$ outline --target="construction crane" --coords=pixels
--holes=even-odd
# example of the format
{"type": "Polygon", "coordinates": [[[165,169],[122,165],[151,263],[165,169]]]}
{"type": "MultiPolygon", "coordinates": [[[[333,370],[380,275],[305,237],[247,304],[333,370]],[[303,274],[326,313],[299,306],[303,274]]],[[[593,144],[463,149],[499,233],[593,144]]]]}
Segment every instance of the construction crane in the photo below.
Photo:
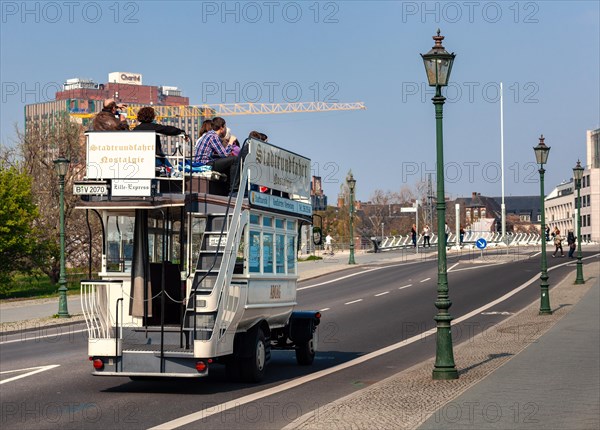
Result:
{"type": "MultiPolygon", "coordinates": [[[[219,116],[258,115],[300,113],[338,111],[365,110],[366,107],[363,102],[353,102],[347,103],[339,102],[335,103],[331,102],[297,102],[293,103],[246,103],[224,104],[189,106],[170,106],[156,105],[152,106],[155,111],[157,119],[161,120],[167,118],[207,118],[219,116]]],[[[129,121],[136,121],[138,110],[148,105],[130,104],[127,108],[126,113],[129,121]]],[[[90,118],[94,116],[94,113],[71,113],[71,117],[82,118],[90,118]]]]}

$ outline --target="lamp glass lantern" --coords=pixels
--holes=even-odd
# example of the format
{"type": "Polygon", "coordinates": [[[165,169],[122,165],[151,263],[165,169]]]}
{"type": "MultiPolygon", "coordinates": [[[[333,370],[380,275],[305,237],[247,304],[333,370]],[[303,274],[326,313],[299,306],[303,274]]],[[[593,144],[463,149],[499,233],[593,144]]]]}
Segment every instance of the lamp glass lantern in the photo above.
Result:
{"type": "Polygon", "coordinates": [[[542,134],[539,140],[539,144],[535,147],[533,148],[535,153],[536,159],[537,164],[542,165],[546,164],[548,159],[549,152],[551,148],[547,146],[546,146],[544,142],[545,139],[542,134]]]}
{"type": "Polygon", "coordinates": [[[354,192],[356,181],[354,178],[352,173],[351,173],[347,176],[346,181],[347,183],[350,191],[351,193],[354,192]]]}
{"type": "Polygon", "coordinates": [[[67,173],[70,160],[62,157],[61,157],[54,160],[53,159],[55,169],[58,175],[58,176],[65,177],[67,173]]]}
{"type": "Polygon", "coordinates": [[[576,165],[573,169],[573,176],[576,181],[577,186],[579,187],[581,183],[581,181],[583,177],[584,169],[581,165],[581,164],[580,160],[578,160],[576,165]]]}
{"type": "Polygon", "coordinates": [[[437,36],[433,36],[435,44],[430,51],[425,54],[421,54],[423,60],[427,75],[429,86],[438,87],[447,86],[449,81],[450,76],[455,56],[455,54],[447,52],[445,48],[441,45],[444,38],[445,37],[440,35],[440,31],[438,28],[437,32],[437,36]]]}

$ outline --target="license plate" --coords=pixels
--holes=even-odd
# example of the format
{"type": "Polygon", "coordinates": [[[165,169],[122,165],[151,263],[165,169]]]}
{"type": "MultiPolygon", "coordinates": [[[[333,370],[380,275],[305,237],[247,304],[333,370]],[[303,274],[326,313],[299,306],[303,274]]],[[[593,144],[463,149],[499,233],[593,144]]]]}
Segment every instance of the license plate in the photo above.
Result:
{"type": "Polygon", "coordinates": [[[107,184],[73,184],[73,195],[107,195],[108,191],[107,184]]]}

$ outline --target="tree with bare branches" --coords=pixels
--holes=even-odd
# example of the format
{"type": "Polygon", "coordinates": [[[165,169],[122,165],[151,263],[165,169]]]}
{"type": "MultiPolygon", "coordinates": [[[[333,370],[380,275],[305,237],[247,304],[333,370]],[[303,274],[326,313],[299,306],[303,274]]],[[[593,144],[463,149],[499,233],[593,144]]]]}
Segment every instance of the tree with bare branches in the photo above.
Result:
{"type": "MultiPolygon", "coordinates": [[[[54,168],[54,160],[59,157],[65,157],[71,161],[65,180],[65,246],[67,266],[80,267],[87,263],[89,234],[84,211],[74,209],[78,196],[72,195],[73,181],[82,178],[85,172],[85,150],[83,130],[80,125],[71,121],[68,115],[61,115],[41,121],[29,122],[24,132],[17,130],[19,152],[22,159],[24,171],[32,177],[32,196],[40,215],[36,221],[35,226],[40,235],[40,241],[48,245],[39,250],[40,254],[37,259],[38,268],[50,277],[54,282],[58,281],[60,269],[59,251],[59,191],[58,178],[54,168]]],[[[93,234],[99,230],[97,220],[93,219],[91,227],[93,234]]],[[[100,244],[96,241],[95,255],[98,255],[100,244]]]]}

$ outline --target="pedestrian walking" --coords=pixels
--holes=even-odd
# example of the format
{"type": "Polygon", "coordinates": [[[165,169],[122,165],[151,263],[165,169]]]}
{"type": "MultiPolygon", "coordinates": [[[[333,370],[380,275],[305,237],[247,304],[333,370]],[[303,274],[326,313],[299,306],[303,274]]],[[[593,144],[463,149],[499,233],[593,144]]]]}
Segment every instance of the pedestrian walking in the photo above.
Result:
{"type": "Polygon", "coordinates": [[[460,242],[460,246],[464,245],[463,244],[465,233],[465,231],[462,225],[460,225],[459,236],[460,242]]]}
{"type": "Polygon", "coordinates": [[[413,244],[413,247],[416,247],[417,241],[417,235],[416,226],[414,223],[411,229],[411,236],[413,244]]]}
{"type": "Polygon", "coordinates": [[[328,233],[325,239],[325,253],[330,253],[328,254],[333,255],[333,251],[332,244],[333,240],[330,234],[328,233]]]}
{"type": "Polygon", "coordinates": [[[567,237],[567,242],[569,246],[569,250],[568,257],[571,258],[575,258],[573,254],[574,254],[576,247],[576,239],[573,232],[569,230],[567,237]]]}
{"type": "Polygon", "coordinates": [[[561,255],[559,256],[564,257],[564,254],[562,246],[562,242],[563,238],[560,234],[560,230],[556,227],[553,233],[554,239],[555,250],[553,254],[552,253],[552,257],[555,257],[559,249],[560,249],[561,255]]]}
{"type": "Polygon", "coordinates": [[[430,229],[428,224],[426,224],[423,229],[422,233],[423,237],[423,247],[431,247],[430,240],[430,229]]]}

